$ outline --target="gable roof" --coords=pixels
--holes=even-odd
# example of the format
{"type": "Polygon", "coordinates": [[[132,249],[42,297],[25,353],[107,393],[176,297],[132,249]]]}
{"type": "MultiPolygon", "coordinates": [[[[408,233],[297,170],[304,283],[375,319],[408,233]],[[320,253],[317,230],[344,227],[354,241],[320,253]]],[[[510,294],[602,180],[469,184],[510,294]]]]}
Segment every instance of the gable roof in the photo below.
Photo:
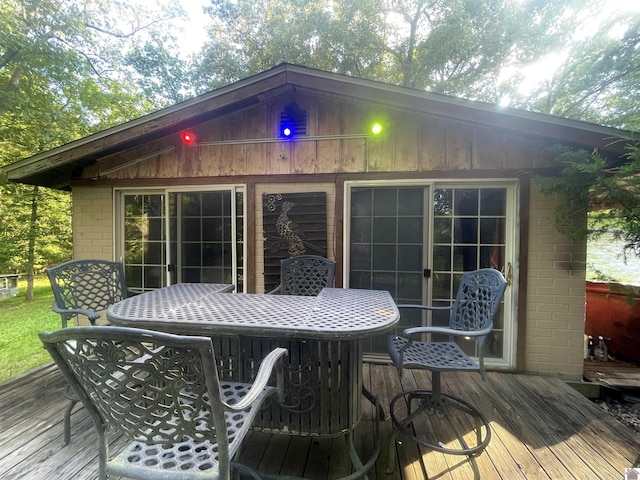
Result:
{"type": "Polygon", "coordinates": [[[626,153],[625,142],[620,142],[620,138],[630,138],[634,133],[593,124],[483,103],[357,78],[290,64],[281,64],[269,70],[172,106],[19,161],[3,167],[10,181],[67,189],[75,172],[103,157],[191,127],[197,124],[259,103],[275,96],[294,91],[322,92],[404,110],[493,127],[551,140],[594,148],[618,158],[626,153]]]}

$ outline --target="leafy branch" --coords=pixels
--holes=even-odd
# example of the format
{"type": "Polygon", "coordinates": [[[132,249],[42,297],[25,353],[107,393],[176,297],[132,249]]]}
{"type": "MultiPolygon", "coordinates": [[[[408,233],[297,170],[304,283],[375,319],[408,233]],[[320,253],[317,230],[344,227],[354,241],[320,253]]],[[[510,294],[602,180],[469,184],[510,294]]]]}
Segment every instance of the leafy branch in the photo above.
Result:
{"type": "Polygon", "coordinates": [[[601,156],[598,151],[589,152],[565,147],[554,147],[553,155],[562,167],[558,175],[553,177],[537,177],[543,192],[547,194],[559,193],[564,195],[569,201],[558,206],[555,213],[555,223],[557,230],[574,238],[584,238],[595,237],[608,232],[616,239],[624,242],[624,255],[633,254],[640,257],[640,145],[630,140],[627,146],[628,150],[624,157],[624,161],[613,163],[601,156]],[[574,221],[578,213],[584,213],[585,208],[590,211],[589,219],[586,225],[578,224],[574,221]]]}

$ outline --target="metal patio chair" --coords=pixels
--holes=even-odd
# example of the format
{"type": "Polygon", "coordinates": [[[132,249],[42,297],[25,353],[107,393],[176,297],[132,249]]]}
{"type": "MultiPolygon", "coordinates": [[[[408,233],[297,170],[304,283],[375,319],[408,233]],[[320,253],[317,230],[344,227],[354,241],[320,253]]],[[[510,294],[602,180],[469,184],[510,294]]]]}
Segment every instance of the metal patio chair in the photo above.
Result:
{"type": "MultiPolygon", "coordinates": [[[[127,288],[122,263],[103,260],[86,259],[69,261],[46,270],[54,295],[53,311],[61,315],[62,328],[66,328],[69,321],[80,316],[86,317],[91,325],[95,325],[104,310],[113,304],[136,293],[127,288]]],[[[64,445],[70,444],[71,420],[71,413],[79,400],[70,388],[64,393],[70,402],[66,410],[64,420],[64,445]]]]}
{"type": "Polygon", "coordinates": [[[113,304],[136,293],[127,288],[122,263],[103,260],[88,259],[90,260],[72,260],[46,270],[54,295],[53,311],[61,315],[63,329],[67,327],[67,323],[75,317],[85,316],[93,326],[100,317],[100,312],[105,310],[113,304]]]}
{"type": "Polygon", "coordinates": [[[317,296],[324,287],[333,287],[335,276],[335,261],[319,256],[313,255],[300,255],[281,260],[281,269],[280,282],[277,287],[268,293],[274,294],[277,293],[285,295],[317,296]]]}
{"type": "Polygon", "coordinates": [[[270,396],[277,393],[281,402],[284,394],[281,360],[287,349],[277,348],[264,357],[253,384],[222,382],[218,377],[212,342],[209,337],[183,336],[146,330],[120,327],[95,326],[72,328],[40,333],[40,339],[90,414],[98,434],[99,446],[99,480],[111,475],[139,479],[229,479],[231,468],[259,479],[257,472],[232,462],[262,404],[270,396]],[[129,442],[120,453],[110,456],[106,434],[111,431],[122,434],[129,442]],[[267,386],[275,368],[278,386],[267,386]]]}
{"type": "MultiPolygon", "coordinates": [[[[402,336],[392,334],[388,338],[388,351],[401,377],[404,369],[423,369],[431,371],[432,386],[430,390],[420,388],[403,391],[392,399],[390,406],[393,431],[390,442],[390,450],[394,447],[395,439],[398,433],[427,448],[449,454],[472,456],[479,453],[488,445],[491,435],[489,424],[485,417],[479,410],[463,399],[441,392],[441,371],[478,371],[484,380],[484,348],[487,337],[493,328],[493,320],[500,306],[507,282],[497,269],[480,269],[464,273],[455,299],[450,306],[440,307],[417,305],[397,305],[400,310],[417,309],[424,311],[449,311],[449,327],[417,327],[405,329],[402,336]],[[424,428],[412,428],[423,412],[433,419],[447,420],[449,428],[442,431],[443,438],[454,431],[461,448],[446,447],[444,442],[436,438],[424,439],[424,428]],[[472,359],[456,341],[456,337],[475,341],[479,362],[472,359]],[[469,445],[459,430],[461,425],[474,424],[476,436],[474,445],[469,445]],[[469,417],[459,425],[456,421],[454,414],[456,410],[469,417]]],[[[390,452],[389,471],[393,470],[395,456],[390,452]]]]}

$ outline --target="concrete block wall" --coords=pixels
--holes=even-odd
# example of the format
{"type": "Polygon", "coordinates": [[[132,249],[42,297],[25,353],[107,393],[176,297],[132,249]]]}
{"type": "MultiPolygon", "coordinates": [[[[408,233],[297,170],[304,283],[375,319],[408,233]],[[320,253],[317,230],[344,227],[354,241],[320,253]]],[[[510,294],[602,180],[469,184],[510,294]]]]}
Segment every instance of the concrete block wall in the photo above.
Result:
{"type": "MultiPolygon", "coordinates": [[[[542,193],[534,184],[531,193],[528,272],[528,285],[526,315],[526,338],[524,371],[535,373],[556,375],[573,380],[580,380],[583,372],[583,352],[586,292],[585,287],[586,243],[574,241],[557,231],[554,222],[555,205],[568,201],[559,195],[549,196],[542,193]]],[[[584,218],[577,218],[573,221],[584,221],[584,218]]]]}
{"type": "Polygon", "coordinates": [[[84,259],[88,258],[114,260],[113,229],[113,190],[109,187],[77,187],[72,189],[72,220],[73,242],[73,258],[78,259],[84,259]]]}

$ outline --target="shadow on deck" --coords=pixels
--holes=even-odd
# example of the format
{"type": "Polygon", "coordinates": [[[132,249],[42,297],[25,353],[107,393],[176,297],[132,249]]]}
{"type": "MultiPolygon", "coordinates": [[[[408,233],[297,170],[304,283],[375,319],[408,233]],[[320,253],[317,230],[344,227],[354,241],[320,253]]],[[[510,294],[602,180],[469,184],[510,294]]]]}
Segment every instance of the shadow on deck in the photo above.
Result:
{"type": "MultiPolygon", "coordinates": [[[[493,434],[489,447],[475,460],[481,479],[511,479],[624,478],[625,468],[640,467],[640,439],[629,429],[604,413],[601,409],[558,378],[490,372],[484,383],[476,373],[443,373],[443,390],[464,397],[477,406],[490,420],[493,434]]],[[[62,395],[64,380],[53,365],[49,364],[0,384],[0,416],[3,428],[0,434],[0,478],[39,480],[93,479],[97,478],[96,437],[91,423],[83,408],[77,407],[72,416],[72,440],[70,446],[64,447],[62,419],[67,403],[62,395]]],[[[429,375],[423,372],[407,373],[401,381],[392,366],[365,364],[364,383],[378,398],[386,411],[386,419],[381,425],[382,451],[376,464],[369,474],[370,479],[408,480],[473,478],[473,470],[465,458],[423,450],[408,442],[398,442],[393,451],[399,465],[390,476],[385,473],[388,457],[386,442],[390,428],[388,402],[398,391],[418,385],[429,388],[429,375]]],[[[240,460],[266,473],[321,479],[349,475],[350,465],[344,438],[320,439],[305,437],[291,437],[254,432],[248,439],[240,460]]],[[[373,450],[373,407],[364,399],[362,420],[356,429],[354,442],[363,459],[373,450]]],[[[118,439],[113,440],[112,449],[118,448],[118,439]]]]}

